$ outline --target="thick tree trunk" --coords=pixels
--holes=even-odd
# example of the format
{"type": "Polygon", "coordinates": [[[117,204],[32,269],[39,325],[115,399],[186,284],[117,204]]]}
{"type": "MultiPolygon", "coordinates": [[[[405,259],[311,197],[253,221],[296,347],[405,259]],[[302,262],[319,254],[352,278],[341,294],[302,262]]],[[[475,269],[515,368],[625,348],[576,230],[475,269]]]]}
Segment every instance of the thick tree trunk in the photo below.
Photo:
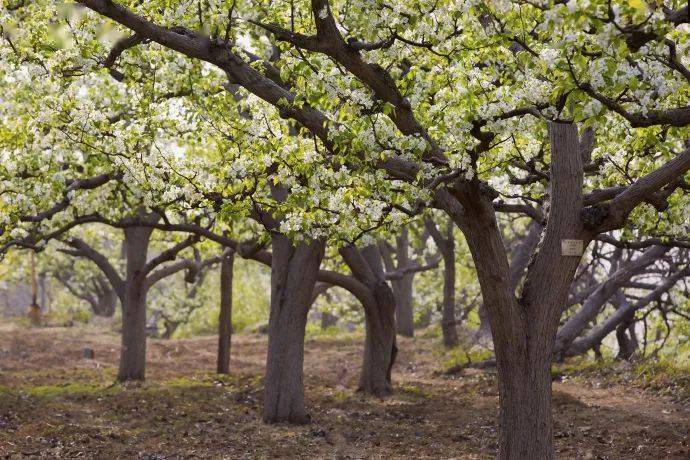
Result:
{"type": "Polygon", "coordinates": [[[397,353],[395,322],[395,314],[396,306],[395,297],[392,290],[386,281],[380,252],[376,244],[358,250],[354,245],[340,249],[340,253],[356,279],[366,288],[366,295],[358,296],[365,311],[365,320],[366,334],[363,361],[359,385],[360,391],[382,397],[392,393],[391,372],[397,353]]]}
{"type": "Polygon", "coordinates": [[[395,322],[394,323],[395,301],[392,291],[386,282],[381,280],[378,285],[372,288],[376,301],[375,308],[365,308],[366,333],[363,362],[359,385],[360,391],[380,397],[392,394],[391,372],[397,353],[395,322]]]}
{"type": "Polygon", "coordinates": [[[122,309],[122,343],[118,381],[145,380],[146,332],[146,298],[147,290],[144,269],[147,259],[147,253],[152,229],[147,227],[129,227],[124,230],[127,257],[126,266],[126,276],[122,309]]]}
{"type": "Polygon", "coordinates": [[[269,337],[265,383],[264,420],[269,423],[281,422],[298,423],[305,423],[309,421],[304,404],[303,371],[303,351],[305,328],[309,309],[320,263],[324,253],[325,244],[321,241],[293,245],[287,237],[275,233],[272,239],[273,251],[271,273],[271,307],[269,321],[269,337]]]}
{"type": "Polygon", "coordinates": [[[232,324],[232,293],[234,252],[228,251],[223,254],[221,262],[220,281],[220,302],[219,325],[218,351],[217,360],[217,373],[222,374],[229,374],[229,369],[231,346],[232,324]]]}
{"type": "Polygon", "coordinates": [[[570,123],[550,123],[551,154],[549,199],[550,203],[547,227],[528,268],[520,298],[516,298],[515,287],[511,282],[507,253],[497,223],[491,194],[478,184],[457,184],[452,195],[442,192],[436,195],[437,202],[453,219],[465,234],[476,268],[493,335],[499,376],[500,414],[501,423],[498,458],[503,459],[533,459],[548,460],[554,458],[553,435],[551,409],[550,364],[558,322],[582,254],[562,253],[561,246],[564,240],[580,240],[584,249],[592,239],[583,229],[581,220],[583,171],[577,128],[570,123]]]}
{"type": "Polygon", "coordinates": [[[544,353],[530,359],[511,354],[497,360],[500,404],[500,450],[499,457],[503,459],[552,459],[555,454],[552,442],[553,438],[553,425],[551,403],[551,365],[550,354],[544,353]]]}

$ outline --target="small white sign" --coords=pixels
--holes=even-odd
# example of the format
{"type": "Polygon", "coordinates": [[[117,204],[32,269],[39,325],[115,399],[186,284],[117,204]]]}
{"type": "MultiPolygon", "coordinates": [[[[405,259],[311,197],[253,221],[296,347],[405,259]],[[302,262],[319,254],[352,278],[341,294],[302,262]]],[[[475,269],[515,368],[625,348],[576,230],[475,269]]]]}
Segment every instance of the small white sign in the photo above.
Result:
{"type": "Polygon", "coordinates": [[[561,242],[561,252],[562,256],[582,256],[584,248],[583,240],[563,239],[561,242]]]}

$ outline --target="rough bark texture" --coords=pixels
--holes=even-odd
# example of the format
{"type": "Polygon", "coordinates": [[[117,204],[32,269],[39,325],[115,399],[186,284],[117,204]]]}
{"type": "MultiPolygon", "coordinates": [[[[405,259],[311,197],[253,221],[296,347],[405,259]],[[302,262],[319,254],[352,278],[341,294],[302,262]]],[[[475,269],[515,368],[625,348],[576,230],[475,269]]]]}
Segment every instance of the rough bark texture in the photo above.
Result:
{"type": "Polygon", "coordinates": [[[561,256],[561,239],[582,239],[585,247],[590,240],[583,231],[581,221],[583,172],[576,126],[565,123],[552,123],[550,127],[551,145],[551,172],[550,207],[547,227],[528,269],[520,299],[516,298],[514,286],[511,282],[508,258],[497,223],[490,193],[479,185],[458,184],[454,192],[457,202],[442,193],[437,195],[438,202],[460,227],[465,235],[475,263],[485,305],[489,314],[496,355],[499,385],[500,415],[499,459],[554,459],[551,395],[550,363],[552,355],[553,341],[559,317],[581,257],[561,256]]]}
{"type": "Polygon", "coordinates": [[[306,423],[309,419],[304,404],[303,371],[303,350],[306,322],[319,267],[324,251],[325,244],[321,241],[293,245],[287,237],[275,233],[272,239],[273,250],[271,272],[271,307],[269,321],[269,338],[265,382],[264,421],[271,423],[279,422],[306,423]]]}
{"type": "Polygon", "coordinates": [[[217,373],[222,374],[228,374],[229,370],[231,346],[232,324],[232,294],[233,274],[234,252],[227,251],[222,255],[220,277],[220,302],[219,325],[218,350],[217,361],[217,373]]]}
{"type": "Polygon", "coordinates": [[[127,260],[126,265],[126,275],[122,305],[122,343],[118,381],[145,380],[146,332],[146,274],[144,270],[147,260],[147,255],[152,229],[148,227],[131,227],[124,230],[127,260]]]}
{"type": "Polygon", "coordinates": [[[341,250],[341,254],[352,272],[354,277],[364,285],[369,292],[366,298],[361,298],[365,313],[366,334],[363,361],[359,385],[360,391],[383,397],[392,393],[391,372],[397,353],[395,322],[395,298],[392,290],[385,280],[381,256],[378,248],[373,245],[359,250],[352,245],[341,250]]]}
{"type": "Polygon", "coordinates": [[[585,247],[590,241],[583,233],[581,219],[583,170],[582,159],[579,153],[579,140],[576,125],[567,123],[550,123],[549,128],[551,147],[550,207],[547,226],[534,258],[529,268],[519,305],[524,314],[523,329],[525,336],[511,341],[506,348],[500,339],[495,349],[505,348],[497,353],[501,401],[501,431],[499,453],[500,458],[536,458],[545,459],[554,458],[550,363],[552,358],[553,340],[561,313],[580,260],[580,256],[565,256],[561,254],[561,241],[565,239],[582,239],[585,247]]]}

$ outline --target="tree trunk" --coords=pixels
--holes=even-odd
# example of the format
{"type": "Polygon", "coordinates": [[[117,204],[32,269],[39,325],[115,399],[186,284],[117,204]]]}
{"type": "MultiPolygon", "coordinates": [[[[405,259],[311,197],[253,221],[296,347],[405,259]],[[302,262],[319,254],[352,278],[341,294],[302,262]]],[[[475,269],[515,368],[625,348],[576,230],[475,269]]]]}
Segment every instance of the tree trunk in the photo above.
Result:
{"type": "Polygon", "coordinates": [[[542,353],[529,359],[511,353],[507,356],[497,359],[500,406],[500,418],[499,459],[552,459],[555,455],[553,444],[553,425],[551,405],[552,393],[551,389],[550,354],[542,353]]]}
{"type": "Polygon", "coordinates": [[[489,314],[487,309],[483,302],[479,306],[478,313],[480,324],[475,336],[476,340],[483,344],[492,344],[492,335],[490,323],[489,318],[489,314]]]}
{"type": "Polygon", "coordinates": [[[147,252],[152,231],[150,227],[129,227],[124,230],[126,250],[126,274],[124,298],[122,304],[122,343],[118,381],[145,380],[146,332],[146,298],[147,290],[144,269],[147,259],[147,252]]]}
{"type": "MultiPolygon", "coordinates": [[[[629,311],[624,317],[622,321],[616,328],[616,336],[619,348],[616,358],[622,360],[629,360],[633,355],[637,349],[638,345],[636,338],[634,327],[634,321],[635,311],[629,311]]],[[[613,302],[617,309],[627,309],[629,304],[623,292],[619,291],[614,302],[613,302]]]]}
{"type": "Polygon", "coordinates": [[[560,315],[567,300],[568,292],[581,258],[581,254],[564,254],[561,249],[562,240],[580,240],[584,251],[592,237],[584,231],[581,219],[583,171],[577,128],[571,123],[549,123],[551,155],[548,223],[528,269],[519,300],[515,294],[515,287],[511,282],[507,252],[496,218],[492,195],[477,183],[457,184],[452,194],[441,192],[436,195],[437,202],[453,219],[464,233],[475,264],[484,302],[487,309],[496,353],[499,382],[500,412],[499,459],[533,459],[548,460],[554,458],[551,400],[550,364],[560,315]]]}
{"type": "Polygon", "coordinates": [[[367,295],[358,297],[364,308],[366,333],[362,368],[360,377],[359,390],[376,396],[383,397],[392,394],[391,371],[397,354],[395,320],[396,302],[392,289],[385,280],[385,275],[380,251],[376,245],[370,245],[360,250],[353,246],[348,246],[340,250],[341,255],[356,279],[366,287],[367,295]]]}
{"type": "Polygon", "coordinates": [[[456,324],[455,297],[455,280],[456,276],[455,257],[455,243],[452,230],[450,226],[447,236],[441,249],[444,263],[443,307],[442,308],[442,321],[441,321],[443,340],[446,347],[453,347],[457,346],[459,342],[456,324]]]}
{"type": "Polygon", "coordinates": [[[269,321],[269,337],[265,384],[264,421],[270,423],[280,422],[305,423],[309,421],[304,404],[303,371],[304,336],[308,311],[311,304],[312,296],[320,263],[324,253],[325,243],[321,241],[293,245],[287,237],[279,234],[274,234],[272,241],[273,251],[271,273],[271,307],[269,321]]]}
{"type": "Polygon", "coordinates": [[[407,337],[414,337],[414,319],[413,296],[413,283],[414,275],[409,274],[401,277],[400,279],[392,281],[396,307],[395,315],[397,332],[401,335],[407,337]]]}
{"type": "Polygon", "coordinates": [[[359,390],[379,397],[383,397],[392,394],[391,372],[397,353],[395,324],[394,320],[395,306],[395,300],[392,292],[386,281],[382,281],[372,290],[376,301],[375,308],[365,308],[366,332],[363,363],[360,377],[359,390]]]}
{"type": "Polygon", "coordinates": [[[108,285],[107,281],[103,281],[104,284],[101,290],[97,293],[96,300],[96,304],[91,304],[95,315],[109,318],[113,316],[115,312],[118,300],[117,295],[114,289],[108,285]]]}
{"type": "Polygon", "coordinates": [[[217,373],[222,374],[228,374],[231,348],[232,320],[232,293],[234,254],[232,251],[228,251],[222,255],[220,278],[220,302],[219,325],[218,353],[217,358],[217,373]]]}
{"type": "Polygon", "coordinates": [[[338,316],[324,310],[321,314],[321,329],[326,329],[330,327],[332,327],[336,325],[339,319],[339,317],[338,316]]]}
{"type": "MultiPolygon", "coordinates": [[[[399,334],[406,337],[413,337],[414,333],[413,281],[414,281],[414,274],[408,274],[393,282],[393,291],[395,296],[396,306],[396,329],[399,334]]],[[[409,248],[409,232],[407,227],[403,227],[396,239],[396,247],[397,268],[402,269],[406,268],[410,265],[409,248]]]]}

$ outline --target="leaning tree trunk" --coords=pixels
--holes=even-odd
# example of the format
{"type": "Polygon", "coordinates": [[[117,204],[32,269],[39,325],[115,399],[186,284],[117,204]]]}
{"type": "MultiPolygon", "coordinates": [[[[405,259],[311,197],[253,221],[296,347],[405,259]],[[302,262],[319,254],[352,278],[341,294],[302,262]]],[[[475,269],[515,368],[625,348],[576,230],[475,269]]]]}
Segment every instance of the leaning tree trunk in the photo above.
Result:
{"type": "Polygon", "coordinates": [[[306,423],[309,419],[304,406],[303,370],[304,337],[307,317],[317,276],[325,245],[322,241],[293,245],[285,235],[275,234],[272,239],[273,250],[271,272],[271,307],[269,321],[269,337],[265,383],[264,420],[269,423],[281,422],[298,423],[306,423]]]}
{"type": "Polygon", "coordinates": [[[147,259],[147,252],[152,231],[150,227],[129,227],[124,230],[126,250],[126,276],[124,294],[122,305],[122,342],[120,364],[118,375],[118,381],[139,380],[145,380],[146,332],[146,298],[147,290],[145,273],[143,272],[147,259]]]}
{"type": "Polygon", "coordinates": [[[219,325],[218,353],[217,358],[217,373],[222,374],[229,374],[229,368],[231,345],[232,323],[232,292],[234,252],[228,251],[223,254],[221,262],[220,283],[220,302],[219,325]]]}

